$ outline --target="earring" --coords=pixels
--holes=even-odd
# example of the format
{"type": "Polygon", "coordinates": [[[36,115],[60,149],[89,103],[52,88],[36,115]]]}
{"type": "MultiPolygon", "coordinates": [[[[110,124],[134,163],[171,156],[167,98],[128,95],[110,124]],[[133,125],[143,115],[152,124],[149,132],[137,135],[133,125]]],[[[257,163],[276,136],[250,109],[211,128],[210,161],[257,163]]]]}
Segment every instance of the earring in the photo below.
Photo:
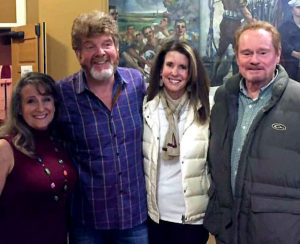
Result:
{"type": "Polygon", "coordinates": [[[191,92],[191,83],[189,83],[186,87],[186,91],[191,92]]]}
{"type": "Polygon", "coordinates": [[[160,75],[160,87],[163,87],[164,84],[163,83],[162,77],[160,75]]]}

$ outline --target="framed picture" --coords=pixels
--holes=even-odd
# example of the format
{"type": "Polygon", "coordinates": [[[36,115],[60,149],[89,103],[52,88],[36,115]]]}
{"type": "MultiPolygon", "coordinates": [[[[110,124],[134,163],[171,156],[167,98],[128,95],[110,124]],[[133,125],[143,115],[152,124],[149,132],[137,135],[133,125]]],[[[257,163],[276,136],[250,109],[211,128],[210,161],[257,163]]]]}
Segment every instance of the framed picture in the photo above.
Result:
{"type": "Polygon", "coordinates": [[[1,13],[0,22],[0,28],[6,28],[15,27],[19,26],[26,25],[26,0],[16,0],[10,1],[4,0],[0,0],[0,5],[3,10],[1,13]]]}

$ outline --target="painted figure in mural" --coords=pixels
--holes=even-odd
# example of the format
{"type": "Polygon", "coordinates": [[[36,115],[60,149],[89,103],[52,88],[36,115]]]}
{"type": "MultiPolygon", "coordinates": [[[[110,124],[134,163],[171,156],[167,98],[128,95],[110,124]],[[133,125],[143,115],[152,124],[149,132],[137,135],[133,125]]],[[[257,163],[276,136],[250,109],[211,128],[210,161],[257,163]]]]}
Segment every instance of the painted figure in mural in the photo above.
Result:
{"type": "Polygon", "coordinates": [[[159,27],[161,29],[159,29],[162,34],[166,37],[170,36],[169,30],[168,29],[171,24],[171,20],[170,17],[167,17],[163,16],[160,22],[159,27]]]}
{"type": "Polygon", "coordinates": [[[59,123],[61,136],[65,139],[71,157],[78,170],[79,180],[71,201],[71,224],[70,239],[72,244],[93,243],[108,243],[148,244],[148,235],[146,223],[147,215],[146,190],[143,169],[142,144],[143,121],[142,116],[142,104],[145,92],[145,83],[142,74],[135,69],[118,67],[119,57],[118,53],[119,37],[117,23],[111,16],[99,11],[94,12],[79,15],[73,22],[72,31],[72,47],[81,66],[81,70],[57,83],[57,87],[63,103],[60,109],[59,123]]]}
{"type": "Polygon", "coordinates": [[[169,16],[173,22],[177,19],[184,19],[190,32],[199,32],[200,14],[199,16],[200,10],[200,0],[163,0],[163,4],[167,10],[168,17],[169,16]]]}
{"type": "MultiPolygon", "coordinates": [[[[226,52],[230,44],[234,47],[234,34],[237,29],[241,26],[242,19],[245,19],[249,24],[254,20],[250,12],[247,8],[247,0],[222,0],[223,7],[224,11],[222,20],[220,24],[220,34],[219,45],[217,51],[217,56],[215,57],[212,78],[212,85],[219,85],[223,83],[223,79],[228,72],[230,67],[227,62],[232,62],[227,60],[224,60],[226,52]]],[[[237,72],[233,65],[233,73],[237,72]]]]}
{"type": "Polygon", "coordinates": [[[291,78],[300,82],[300,0],[292,0],[288,2],[288,3],[291,8],[292,15],[291,19],[283,23],[279,28],[282,40],[282,63],[291,78]]]}
{"type": "Polygon", "coordinates": [[[147,71],[145,68],[146,65],[150,67],[151,67],[151,60],[147,59],[144,55],[141,56],[138,51],[139,51],[137,44],[138,43],[133,43],[135,44],[126,44],[125,47],[122,52],[120,50],[120,61],[121,63],[121,59],[123,60],[122,65],[120,64],[120,67],[129,67],[134,68],[140,71],[142,74],[147,75],[147,71]]]}
{"type": "Polygon", "coordinates": [[[284,68],[279,64],[281,52],[280,34],[276,28],[267,22],[256,21],[245,26],[237,31],[235,37],[236,44],[235,51],[239,72],[218,88],[215,94],[215,103],[211,112],[210,128],[211,133],[208,156],[208,163],[212,181],[211,187],[209,191],[210,198],[204,221],[205,226],[216,238],[218,244],[283,244],[300,243],[300,216],[299,212],[300,200],[300,132],[299,128],[300,114],[300,84],[290,78],[284,68]]]}
{"type": "MultiPolygon", "coordinates": [[[[137,69],[145,75],[146,75],[146,72],[144,68],[147,64],[149,67],[151,63],[147,60],[141,56],[138,50],[141,49],[141,43],[137,43],[136,37],[135,34],[135,26],[133,25],[127,25],[127,30],[125,34],[121,39],[119,45],[119,58],[120,56],[119,65],[121,67],[129,67],[137,69]],[[139,47],[136,46],[138,45],[139,47]]],[[[110,4],[109,9],[109,13],[112,18],[117,22],[118,20],[118,12],[116,6],[110,4]]]]}
{"type": "Polygon", "coordinates": [[[183,19],[177,19],[176,18],[174,27],[175,31],[174,38],[178,40],[186,41],[188,39],[187,34],[187,30],[186,21],[183,19]]]}
{"type": "Polygon", "coordinates": [[[186,21],[183,19],[176,19],[175,22],[174,29],[175,29],[173,37],[178,40],[182,40],[186,41],[195,48],[197,49],[198,45],[198,38],[194,33],[190,32],[188,34],[188,27],[186,21]]]}
{"type": "Polygon", "coordinates": [[[159,39],[156,38],[154,34],[154,32],[151,26],[144,26],[142,30],[143,36],[145,37],[146,41],[145,45],[143,49],[143,53],[144,53],[149,50],[151,50],[155,51],[159,44],[159,39]]]}
{"type": "MultiPolygon", "coordinates": [[[[125,67],[129,64],[135,65],[135,63],[131,56],[127,53],[128,45],[126,41],[120,40],[119,45],[119,66],[121,67],[125,67]]],[[[109,5],[109,14],[117,23],[118,21],[118,11],[116,6],[114,5],[109,5]]]]}
{"type": "Polygon", "coordinates": [[[170,36],[170,34],[168,28],[169,28],[171,19],[168,17],[162,17],[159,23],[156,23],[152,24],[152,28],[154,32],[154,35],[157,39],[162,40],[163,40],[170,36]]]}
{"type": "Polygon", "coordinates": [[[184,41],[188,42],[191,45],[196,48],[197,48],[197,37],[196,39],[192,39],[188,34],[187,29],[187,24],[185,20],[186,19],[177,19],[175,20],[174,29],[174,33],[167,38],[165,39],[168,41],[172,39],[184,41]]]}
{"type": "Polygon", "coordinates": [[[282,1],[288,1],[286,0],[249,0],[248,3],[247,7],[250,11],[251,12],[254,19],[266,21],[273,24],[275,27],[277,24],[279,20],[284,17],[283,7],[282,5],[282,1]]]}
{"type": "Polygon", "coordinates": [[[209,97],[209,81],[203,64],[197,51],[185,41],[172,39],[163,43],[153,63],[149,80],[148,95],[145,99],[143,107],[144,127],[143,141],[144,167],[147,192],[149,223],[149,244],[205,244],[208,239],[208,232],[203,226],[203,219],[208,201],[207,191],[210,184],[210,180],[207,169],[207,154],[209,135],[209,116],[210,112],[209,97]]]}
{"type": "Polygon", "coordinates": [[[111,17],[112,15],[112,17],[116,22],[118,19],[118,12],[116,6],[112,5],[109,5],[109,13],[111,17]]]}
{"type": "MultiPolygon", "coordinates": [[[[184,20],[185,26],[185,30],[181,30],[181,32],[184,31],[187,38],[192,45],[199,50],[199,39],[200,17],[200,0],[163,0],[163,3],[167,11],[165,14],[169,16],[169,17],[174,23],[178,20],[184,20]]],[[[174,34],[176,31],[176,22],[174,28],[174,34]]]]}
{"type": "Polygon", "coordinates": [[[120,44],[120,65],[125,66],[129,65],[135,68],[144,69],[144,73],[149,73],[149,63],[155,52],[159,47],[162,41],[169,38],[175,32],[173,28],[175,20],[179,19],[184,20],[185,32],[184,38],[188,37],[193,42],[193,46],[199,47],[198,39],[199,41],[199,25],[200,21],[199,10],[200,0],[188,0],[184,1],[180,0],[131,0],[125,1],[115,0],[110,0],[111,5],[117,6],[122,14],[122,18],[119,27],[128,26],[128,24],[135,24],[135,31],[143,31],[143,27],[148,27],[153,32],[154,36],[146,34],[149,32],[143,33],[145,45],[143,49],[139,48],[134,48],[140,50],[139,55],[145,60],[146,64],[142,62],[138,61],[139,67],[132,66],[128,60],[130,60],[130,56],[137,60],[139,60],[129,52],[128,46],[120,44]],[[151,16],[145,13],[146,8],[149,11],[153,11],[151,16]],[[130,12],[134,13],[127,19],[125,16],[130,12]],[[127,61],[124,56],[129,57],[127,61]]]}
{"type": "MultiPolygon", "coordinates": [[[[143,50],[143,49],[145,45],[144,41],[144,37],[142,33],[142,31],[138,31],[136,34],[136,38],[135,49],[136,51],[139,55],[141,57],[143,50]]],[[[142,67],[144,67],[145,64],[142,61],[142,64],[139,65],[142,67]]]]}
{"type": "Polygon", "coordinates": [[[150,65],[150,62],[149,62],[140,54],[142,49],[145,45],[140,40],[138,43],[138,41],[135,34],[135,26],[133,25],[128,25],[127,28],[125,35],[123,37],[120,42],[121,49],[119,49],[120,57],[121,60],[122,58],[122,63],[121,67],[129,67],[137,69],[145,75],[146,75],[145,66],[146,65],[150,65]]]}
{"type": "Polygon", "coordinates": [[[146,61],[151,63],[149,64],[151,65],[147,64],[145,65],[144,69],[147,75],[151,74],[150,73],[150,70],[153,57],[154,58],[156,51],[160,46],[160,40],[155,37],[154,32],[151,26],[144,26],[142,30],[143,36],[145,37],[146,41],[141,54],[146,61]]]}
{"type": "Polygon", "coordinates": [[[126,32],[122,38],[124,42],[125,40],[128,44],[132,44],[136,42],[135,31],[135,26],[133,25],[128,25],[127,28],[126,32]]]}

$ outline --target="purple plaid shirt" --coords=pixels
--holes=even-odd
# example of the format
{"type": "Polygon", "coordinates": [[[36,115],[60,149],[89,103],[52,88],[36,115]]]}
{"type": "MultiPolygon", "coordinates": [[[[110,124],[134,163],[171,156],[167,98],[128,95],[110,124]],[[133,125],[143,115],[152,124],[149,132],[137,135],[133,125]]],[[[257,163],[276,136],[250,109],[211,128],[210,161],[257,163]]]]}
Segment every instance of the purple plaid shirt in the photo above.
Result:
{"type": "Polygon", "coordinates": [[[142,149],[142,132],[143,128],[142,113],[142,104],[145,91],[145,85],[143,77],[137,70],[125,68],[118,68],[115,74],[114,95],[121,85],[121,92],[111,111],[89,89],[86,84],[84,72],[82,70],[58,82],[58,88],[62,101],[62,106],[60,110],[59,122],[60,132],[66,142],[71,157],[78,170],[79,182],[72,197],[71,208],[72,221],[97,229],[126,229],[131,228],[144,222],[147,216],[146,194],[143,170],[142,149]]]}

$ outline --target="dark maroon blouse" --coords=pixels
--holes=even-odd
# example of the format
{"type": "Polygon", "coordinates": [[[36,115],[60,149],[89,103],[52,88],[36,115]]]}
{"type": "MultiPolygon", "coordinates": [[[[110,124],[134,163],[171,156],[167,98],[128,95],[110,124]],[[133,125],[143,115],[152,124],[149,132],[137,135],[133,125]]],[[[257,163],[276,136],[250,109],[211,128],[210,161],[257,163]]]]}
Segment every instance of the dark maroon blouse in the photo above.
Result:
{"type": "Polygon", "coordinates": [[[47,132],[34,132],[37,155],[44,161],[40,164],[36,159],[30,158],[15,148],[12,143],[10,138],[5,138],[11,145],[13,149],[15,163],[12,171],[8,176],[3,191],[0,197],[0,244],[14,244],[18,243],[27,244],[59,244],[66,243],[67,229],[67,219],[68,211],[67,200],[74,185],[77,178],[75,169],[71,163],[65,151],[54,143],[47,132]],[[49,169],[50,175],[46,175],[45,168],[49,169]],[[57,159],[61,159],[64,161],[59,163],[57,159]]]}

